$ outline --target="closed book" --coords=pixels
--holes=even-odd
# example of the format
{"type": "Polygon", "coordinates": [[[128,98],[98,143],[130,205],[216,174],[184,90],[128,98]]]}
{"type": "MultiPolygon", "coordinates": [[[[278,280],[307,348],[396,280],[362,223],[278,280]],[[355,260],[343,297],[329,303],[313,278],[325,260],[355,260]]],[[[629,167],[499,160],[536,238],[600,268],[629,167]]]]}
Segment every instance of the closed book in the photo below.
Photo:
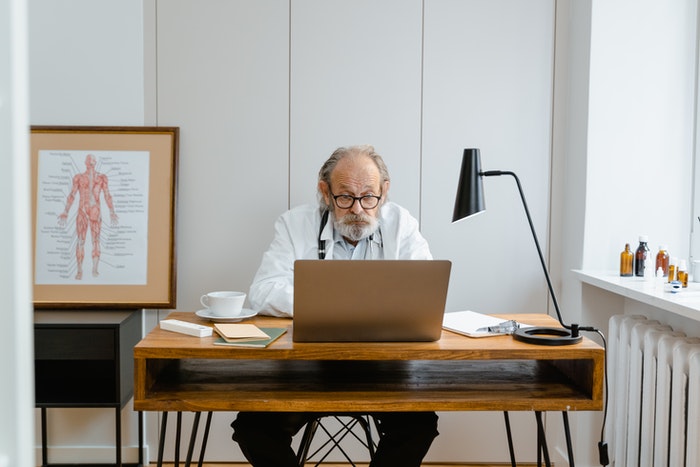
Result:
{"type": "Polygon", "coordinates": [[[222,337],[221,337],[214,341],[215,345],[227,346],[250,347],[264,348],[284,334],[287,330],[287,328],[274,328],[264,327],[259,329],[264,332],[267,338],[246,339],[226,340],[222,337]]]}
{"type": "Polygon", "coordinates": [[[243,324],[221,323],[214,324],[214,329],[226,342],[238,342],[262,340],[267,339],[269,336],[254,324],[243,324]]]}

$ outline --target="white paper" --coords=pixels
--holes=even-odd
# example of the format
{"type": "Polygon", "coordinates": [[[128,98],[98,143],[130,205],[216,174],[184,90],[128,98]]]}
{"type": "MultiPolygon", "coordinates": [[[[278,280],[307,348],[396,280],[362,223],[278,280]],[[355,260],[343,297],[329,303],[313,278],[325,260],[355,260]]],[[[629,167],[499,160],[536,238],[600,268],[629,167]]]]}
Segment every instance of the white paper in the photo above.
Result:
{"type": "Polygon", "coordinates": [[[55,285],[78,284],[123,285],[143,285],[147,283],[148,234],[149,153],[144,151],[41,150],[38,159],[36,229],[36,252],[35,283],[55,285]],[[92,158],[93,166],[88,166],[88,157],[92,158]]]}
{"type": "MultiPolygon", "coordinates": [[[[443,328],[447,330],[471,337],[490,337],[504,334],[506,333],[497,333],[486,331],[478,331],[479,329],[491,326],[496,326],[502,323],[504,319],[467,310],[461,311],[445,313],[443,320],[443,328]]],[[[526,325],[521,325],[521,327],[529,327],[526,325]]]]}

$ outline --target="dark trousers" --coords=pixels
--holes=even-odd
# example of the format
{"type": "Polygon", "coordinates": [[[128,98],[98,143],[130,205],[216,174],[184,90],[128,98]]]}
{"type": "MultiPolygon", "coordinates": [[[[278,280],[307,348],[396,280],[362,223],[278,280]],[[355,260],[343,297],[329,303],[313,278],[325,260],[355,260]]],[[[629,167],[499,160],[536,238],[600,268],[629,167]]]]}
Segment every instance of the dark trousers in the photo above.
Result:
{"type": "MultiPolygon", "coordinates": [[[[314,419],[319,414],[309,413],[279,412],[240,412],[231,425],[234,430],[232,438],[237,441],[247,460],[255,467],[297,467],[296,454],[291,446],[292,438],[306,423],[314,419]]],[[[381,437],[370,467],[419,467],[433,440],[438,435],[437,426],[438,416],[433,412],[382,412],[371,414],[378,420],[381,437]]]]}

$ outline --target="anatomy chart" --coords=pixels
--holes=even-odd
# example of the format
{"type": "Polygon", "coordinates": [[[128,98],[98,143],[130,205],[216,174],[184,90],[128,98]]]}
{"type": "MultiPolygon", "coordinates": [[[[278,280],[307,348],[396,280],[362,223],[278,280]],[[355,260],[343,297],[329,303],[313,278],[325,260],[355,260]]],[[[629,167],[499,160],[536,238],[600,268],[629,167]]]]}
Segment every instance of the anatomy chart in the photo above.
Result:
{"type": "Polygon", "coordinates": [[[38,153],[35,284],[58,284],[141,285],[147,283],[148,237],[149,151],[42,150],[38,153]]]}

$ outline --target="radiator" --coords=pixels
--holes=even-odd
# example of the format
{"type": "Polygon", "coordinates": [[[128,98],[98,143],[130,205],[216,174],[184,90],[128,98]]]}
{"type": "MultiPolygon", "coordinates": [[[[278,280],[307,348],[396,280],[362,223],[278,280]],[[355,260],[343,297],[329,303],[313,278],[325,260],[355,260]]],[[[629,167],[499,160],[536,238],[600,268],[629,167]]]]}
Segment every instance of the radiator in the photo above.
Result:
{"type": "Polygon", "coordinates": [[[654,467],[700,467],[700,348],[700,338],[687,336],[667,325],[635,315],[616,315],[611,318],[609,324],[609,346],[607,358],[609,381],[609,407],[605,430],[610,449],[610,464],[619,467],[645,466],[654,467]]]}

